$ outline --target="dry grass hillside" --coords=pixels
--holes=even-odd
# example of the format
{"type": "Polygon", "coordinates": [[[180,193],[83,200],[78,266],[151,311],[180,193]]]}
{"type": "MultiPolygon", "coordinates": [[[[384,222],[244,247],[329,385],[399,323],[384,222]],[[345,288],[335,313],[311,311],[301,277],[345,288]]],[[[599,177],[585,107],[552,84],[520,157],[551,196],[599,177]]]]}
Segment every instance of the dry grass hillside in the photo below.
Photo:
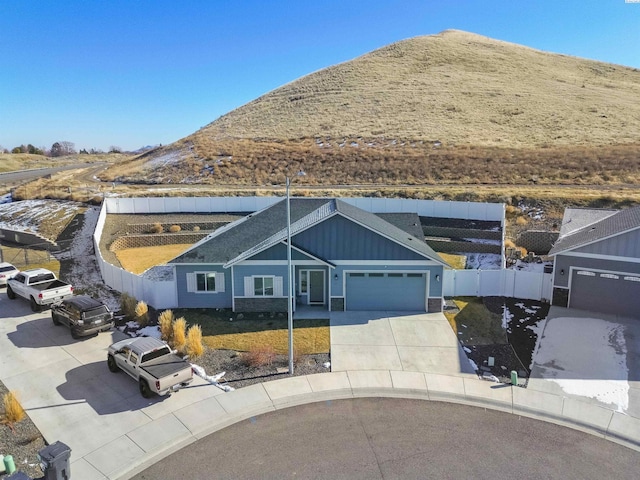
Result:
{"type": "Polygon", "coordinates": [[[266,185],[283,182],[284,176],[303,168],[308,175],[296,182],[311,185],[377,184],[382,185],[502,184],[507,185],[638,185],[640,174],[640,70],[545,52],[460,31],[447,31],[437,35],[419,37],[395,43],[345,63],[310,74],[265,95],[233,111],[186,138],[114,167],[102,175],[103,180],[148,183],[202,183],[214,185],[266,185]]]}
{"type": "Polygon", "coordinates": [[[545,52],[460,31],[446,31],[437,35],[418,37],[395,43],[350,61],[311,74],[275,90],[209,124],[193,136],[193,140],[233,138],[262,138],[277,139],[362,137],[367,138],[395,137],[403,139],[441,141],[445,144],[520,147],[558,145],[628,143],[640,140],[640,71],[630,68],[545,52]]]}

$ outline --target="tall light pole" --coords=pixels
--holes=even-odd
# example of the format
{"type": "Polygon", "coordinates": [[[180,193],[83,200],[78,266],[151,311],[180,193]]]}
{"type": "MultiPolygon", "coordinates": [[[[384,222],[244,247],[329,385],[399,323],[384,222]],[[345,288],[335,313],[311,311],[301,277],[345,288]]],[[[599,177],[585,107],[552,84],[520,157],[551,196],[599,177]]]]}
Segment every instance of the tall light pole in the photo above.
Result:
{"type": "Polygon", "coordinates": [[[290,204],[290,196],[289,194],[290,180],[288,176],[286,179],[286,203],[287,225],[287,257],[288,279],[288,287],[287,302],[288,306],[287,310],[288,314],[288,334],[289,356],[289,374],[293,375],[294,371],[293,352],[293,279],[291,253],[291,227],[290,204]]]}

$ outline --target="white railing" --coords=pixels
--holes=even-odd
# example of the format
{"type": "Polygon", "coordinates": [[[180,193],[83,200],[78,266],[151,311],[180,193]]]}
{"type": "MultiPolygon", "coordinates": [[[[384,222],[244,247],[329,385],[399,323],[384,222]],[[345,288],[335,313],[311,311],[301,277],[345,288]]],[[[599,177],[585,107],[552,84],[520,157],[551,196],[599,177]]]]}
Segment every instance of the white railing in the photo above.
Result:
{"type": "Polygon", "coordinates": [[[445,270],[443,277],[443,296],[500,296],[547,301],[551,301],[552,289],[552,274],[548,273],[532,272],[504,269],[498,270],[445,270]]]}

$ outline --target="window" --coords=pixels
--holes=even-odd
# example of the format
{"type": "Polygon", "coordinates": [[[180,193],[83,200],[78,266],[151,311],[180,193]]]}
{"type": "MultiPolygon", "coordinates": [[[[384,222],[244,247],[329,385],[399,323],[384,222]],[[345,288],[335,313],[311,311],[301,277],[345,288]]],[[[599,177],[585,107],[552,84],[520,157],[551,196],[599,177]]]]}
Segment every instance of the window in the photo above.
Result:
{"type": "Polygon", "coordinates": [[[409,278],[421,278],[423,276],[422,274],[412,273],[408,273],[407,276],[409,278]]]}
{"type": "Polygon", "coordinates": [[[593,272],[587,271],[576,271],[577,275],[588,276],[596,277],[595,276],[597,275],[593,272]]]}
{"type": "Polygon", "coordinates": [[[282,297],[284,289],[283,286],[283,277],[279,276],[269,276],[260,275],[256,276],[248,276],[244,277],[244,295],[247,297],[262,297],[266,296],[277,297],[282,297]]]}
{"type": "Polygon", "coordinates": [[[614,274],[603,273],[599,275],[601,276],[599,277],[604,278],[615,279],[619,279],[619,276],[614,274]]]}
{"type": "Polygon", "coordinates": [[[300,273],[300,293],[307,293],[308,274],[308,270],[302,270],[300,273]]]}
{"type": "Polygon", "coordinates": [[[202,271],[200,272],[187,273],[187,291],[194,293],[220,293],[225,291],[224,273],[218,272],[206,272],[202,271]]]}
{"type": "Polygon", "coordinates": [[[382,273],[369,273],[368,277],[382,277],[385,275],[382,273]]]}
{"type": "Polygon", "coordinates": [[[403,277],[403,275],[402,273],[390,273],[389,272],[388,277],[396,278],[401,277],[399,278],[403,277]]]}
{"type": "Polygon", "coordinates": [[[274,296],[274,277],[253,277],[254,283],[254,296],[274,296]]]}
{"type": "Polygon", "coordinates": [[[216,291],[215,273],[196,273],[196,291],[216,291]]]}

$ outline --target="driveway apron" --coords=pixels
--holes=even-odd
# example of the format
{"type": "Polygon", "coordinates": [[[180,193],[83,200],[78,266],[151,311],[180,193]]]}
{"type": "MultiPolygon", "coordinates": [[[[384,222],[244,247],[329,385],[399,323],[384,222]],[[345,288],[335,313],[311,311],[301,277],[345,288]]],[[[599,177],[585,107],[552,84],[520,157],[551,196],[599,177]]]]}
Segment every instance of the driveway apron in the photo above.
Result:
{"type": "Polygon", "coordinates": [[[369,370],[387,370],[406,371],[452,375],[463,375],[475,373],[446,318],[442,313],[424,313],[365,311],[332,312],[330,318],[332,371],[369,370]]]}

